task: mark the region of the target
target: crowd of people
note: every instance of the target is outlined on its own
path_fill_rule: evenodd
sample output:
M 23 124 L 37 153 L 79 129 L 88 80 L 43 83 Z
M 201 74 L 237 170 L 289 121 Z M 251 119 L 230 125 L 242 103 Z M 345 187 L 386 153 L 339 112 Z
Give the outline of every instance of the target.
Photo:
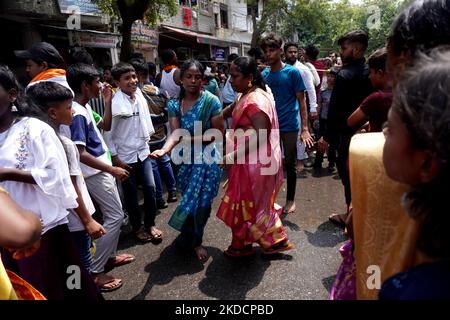
M 254 244 L 259 245 L 265 255 L 277 254 L 294 248 L 283 225 L 282 216 L 296 213 L 295 196 L 298 176 L 306 165 L 321 173 L 325 153 L 330 174 L 337 168 L 344 189 L 347 212 L 329 216 L 330 221 L 345 229 L 348 240 L 340 250 L 344 258 L 331 291 L 331 299 L 356 299 L 359 267 L 354 250 L 367 250 L 357 240 L 366 230 L 353 223 L 361 217 L 361 200 L 365 194 L 382 192 L 376 188 L 356 188 L 355 175 L 368 171 L 369 161 L 355 166 L 354 137 L 361 134 L 369 141 L 377 132 L 386 136 L 382 161 L 387 177 L 411 187 L 397 200 L 420 225 L 412 250 L 420 252 L 425 258 L 383 278 L 379 299 L 450 298 L 449 239 L 446 235 L 445 193 L 448 182 L 450 98 L 450 49 L 450 2 L 446 0 L 414 1 L 395 19 L 386 47 L 367 53 L 368 34 L 361 30 L 350 31 L 339 38 L 340 57 L 335 53 L 318 60 L 320 51 L 313 44 L 302 48 L 295 43 L 286 43 L 276 34 L 270 33 L 247 56 L 229 55 L 227 68 L 219 68 L 204 55 L 178 64 L 176 53 L 169 49 L 161 53 L 162 71 L 156 76 L 156 66 L 136 54 L 128 61 L 104 68 L 100 75 L 88 53 L 81 49 L 66 62 L 51 44 L 42 41 L 25 50 L 16 52 L 17 57 L 24 60 L 30 81 L 23 90 L 14 73 L 6 66 L 0 66 L 0 241 L 2 262 L 0 266 L 0 299 L 57 299 L 102 300 L 101 292 L 119 289 L 124 282 L 110 273 L 113 268 L 134 262 L 135 256 L 117 251 L 120 232 L 126 215 L 136 241 L 160 243 L 165 237 L 154 221 L 158 210 L 169 207 L 167 202 L 179 202 L 167 224 L 180 232 L 175 242 L 179 248 L 193 253 L 202 262 L 209 254 L 203 244 L 203 236 L 224 171 L 227 176 L 225 193 L 215 214 L 231 229 L 232 241 L 223 254 L 234 259 L 256 254 Z M 68 266 L 76 266 L 80 273 L 80 290 L 72 290 L 67 286 Z M 287 196 L 282 206 L 276 203 L 277 196 L 286 173 Z M 172 155 L 181 151 L 184 162 L 174 164 Z M 145 199 L 142 211 L 139 203 L 139 186 Z M 206 161 L 204 154 L 210 154 L 215 161 Z M 237 132 L 245 132 L 241 141 Z M 206 134 L 213 129 L 217 136 Z

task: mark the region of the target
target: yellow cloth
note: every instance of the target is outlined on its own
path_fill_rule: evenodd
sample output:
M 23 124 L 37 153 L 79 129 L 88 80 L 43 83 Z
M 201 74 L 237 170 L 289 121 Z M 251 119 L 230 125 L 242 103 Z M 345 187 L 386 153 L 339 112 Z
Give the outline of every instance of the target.
M 18 300 L 18 298 L 6 271 L 4 267 L 0 256 L 0 300 Z
M 367 268 L 372 265 L 379 266 L 381 273 L 381 283 L 391 276 L 423 261 L 418 252 L 416 245 L 420 223 L 410 218 L 401 205 L 401 197 L 408 187 L 393 181 L 386 175 L 382 160 L 383 148 L 385 140 L 383 133 L 356 134 L 351 141 L 349 158 L 351 189 L 353 209 L 353 220 L 356 268 L 357 294 L 357 299 L 378 299 L 378 289 L 368 289 L 367 280 L 372 274 L 367 273 Z

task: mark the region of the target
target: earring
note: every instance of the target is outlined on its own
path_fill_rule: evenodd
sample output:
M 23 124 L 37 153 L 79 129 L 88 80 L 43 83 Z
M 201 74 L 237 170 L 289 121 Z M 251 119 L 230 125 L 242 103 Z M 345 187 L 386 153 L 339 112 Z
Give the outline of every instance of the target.
M 18 112 L 18 110 L 14 103 L 12 103 L 11 108 L 11 112 Z
M 253 85 L 252 82 L 249 81 L 248 86 L 248 88 L 252 88 Z

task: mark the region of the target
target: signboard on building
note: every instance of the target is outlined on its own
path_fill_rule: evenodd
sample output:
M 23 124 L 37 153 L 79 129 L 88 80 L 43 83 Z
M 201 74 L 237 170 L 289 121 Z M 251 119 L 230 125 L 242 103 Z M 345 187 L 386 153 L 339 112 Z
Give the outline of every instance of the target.
M 76 31 L 69 31 L 69 41 L 71 46 L 78 46 L 96 48 L 116 48 L 119 43 L 119 36 L 112 34 L 94 33 L 90 32 Z
M 131 39 L 133 43 L 141 45 L 139 46 L 141 47 L 158 46 L 158 32 L 155 30 L 146 25 L 141 22 L 135 22 L 132 27 L 131 35 Z
M 75 12 L 84 15 L 101 15 L 101 11 L 97 4 L 94 2 L 90 0 L 58 0 L 58 2 L 60 9 L 61 13 L 71 14 Z M 75 9 L 75 8 L 79 8 L 80 9 Z
M 224 48 L 214 47 L 213 50 L 213 54 L 216 61 L 225 61 L 225 50 Z

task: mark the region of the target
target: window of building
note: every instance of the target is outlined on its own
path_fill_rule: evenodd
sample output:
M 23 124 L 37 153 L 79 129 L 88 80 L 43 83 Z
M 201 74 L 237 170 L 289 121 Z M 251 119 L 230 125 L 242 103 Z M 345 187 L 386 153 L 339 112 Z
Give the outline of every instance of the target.
M 221 4 L 220 6 L 220 10 L 221 28 L 229 29 L 228 20 L 228 9 L 226 5 Z

